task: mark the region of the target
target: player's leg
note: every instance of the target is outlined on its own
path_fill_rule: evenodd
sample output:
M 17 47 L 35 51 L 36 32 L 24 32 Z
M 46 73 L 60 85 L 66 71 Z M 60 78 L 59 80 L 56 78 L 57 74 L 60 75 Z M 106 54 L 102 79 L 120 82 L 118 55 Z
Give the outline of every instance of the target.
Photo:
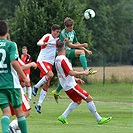
M 20 99 L 21 95 L 20 89 L 12 89 L 11 98 L 10 99 L 12 100 L 10 100 L 12 104 L 12 106 L 14 109 L 15 114 L 18 120 L 18 125 L 22 133 L 27 133 L 28 132 L 27 128 L 26 119 L 24 115 L 21 107 L 21 103 Z
M 40 94 L 38 102 L 36 106 L 35 107 L 36 111 L 41 114 L 41 106 L 47 94 L 48 89 L 49 85 L 49 82 L 51 81 L 46 82 L 43 86 L 41 92 L 40 90 Z
M 44 83 L 44 84 L 41 91 L 40 90 L 40 95 L 38 103 L 35 107 L 36 111 L 39 113 L 41 113 L 41 105 L 43 102 L 46 96 L 49 85 L 51 80 L 54 75 L 52 71 L 52 66 L 49 66 L 49 68 L 50 68 L 46 74 L 46 75 L 48 79 L 48 81 Z
M 1 117 L 1 122 L 2 132 L 5 133 L 3 132 L 8 132 L 9 130 L 10 117 L 11 115 L 10 109 L 8 104 L 5 104 L 1 106 L 1 107 L 3 114 L 2 119 Z
M 86 70 L 88 68 L 87 59 L 86 61 L 85 51 L 83 50 L 76 49 L 75 52 L 75 57 L 79 57 L 80 62 L 84 70 Z M 73 56 L 73 55 L 72 54 L 72 56 Z
M 52 93 L 54 96 L 56 102 L 58 103 L 59 93 L 62 89 L 62 87 L 59 83 L 56 89 L 57 90 L 53 90 Z
M 1 123 L 2 131 L 3 133 L 8 132 L 10 119 L 11 113 L 9 105 L 9 100 L 10 92 L 6 89 L 0 89 L 0 107 L 2 111 L 3 115 L 1 117 Z
M 80 62 L 84 70 L 88 69 L 88 70 L 89 71 L 89 75 L 91 75 L 97 73 L 97 71 L 93 71 L 92 69 L 89 69 L 88 68 L 88 63 L 86 59 L 85 52 L 86 51 L 82 50 L 76 49 L 74 53 L 72 53 L 70 57 L 73 58 L 75 57 L 73 56 L 78 57 L 79 57 Z
M 94 116 L 98 122 L 98 124 L 103 124 L 109 122 L 112 118 L 113 117 L 104 118 L 106 117 L 101 117 L 97 111 L 94 103 L 91 96 L 90 95 L 85 99 L 87 102 L 87 104 L 90 111 Z
M 22 108 L 24 115 L 26 118 L 30 115 L 30 111 L 31 107 L 29 103 L 28 99 L 26 95 L 21 88 L 22 100 Z M 10 124 L 10 130 L 15 130 L 13 129 L 18 130 L 19 129 L 18 124 L 18 120 L 16 117 Z M 15 114 L 13 109 L 12 106 L 13 105 L 10 105 L 10 109 L 12 113 L 12 116 Z
M 16 118 L 13 120 L 12 121 L 9 125 L 10 129 L 11 130 L 15 131 L 20 129 L 18 125 L 18 119 Z M 26 110 L 28 111 L 23 112 L 25 117 L 27 118 L 30 114 L 30 110 Z
M 34 85 L 32 91 L 32 93 L 35 97 L 37 94 L 38 88 L 40 88 L 44 83 L 48 81 L 48 78 L 46 74 L 49 72 L 47 71 L 50 71 L 52 67 L 52 65 L 48 63 L 44 62 L 37 62 L 37 65 L 40 70 L 40 78 L 41 78 L 38 83 Z M 48 67 L 49 66 L 51 67 Z
M 26 87 L 22 77 L 20 76 L 19 75 L 19 80 L 23 90 L 26 95 Z
M 21 106 L 16 108 L 14 106 L 14 110 L 17 117 L 18 123 L 18 125 L 22 133 L 28 133 L 27 126 L 26 119 L 23 112 L 21 108 Z
M 80 97 L 86 101 L 89 109 L 90 111 L 94 116 L 98 122 L 98 124 L 101 124 L 106 123 L 112 119 L 112 117 L 106 118 L 102 117 L 104 118 L 101 117 L 97 111 L 94 103 L 92 98 L 88 92 L 83 89 L 78 85 L 74 88 L 78 91 L 76 91 L 78 95 L 77 94 L 77 99 L 79 97 L 80 99 Z
M 31 83 L 29 82 L 27 86 L 26 86 L 28 90 L 28 96 L 29 100 L 33 99 L 31 98 L 32 92 Z M 29 80 L 30 78 L 30 72 L 29 71 L 26 73 L 26 76 Z
M 62 122 L 64 124 L 68 124 L 66 117 L 67 117 L 69 113 L 73 111 L 79 104 L 80 103 L 75 102 L 71 102 L 67 108 L 63 113 L 62 115 L 58 117 L 58 120 Z
M 68 124 L 66 117 L 67 117 L 69 113 L 73 111 L 81 102 L 82 101 L 82 97 L 80 96 L 79 98 L 79 96 L 75 90 L 75 88 L 73 88 L 67 91 L 66 92 L 66 93 L 68 96 L 72 101 L 67 108 L 63 113 L 62 115 L 58 117 L 58 120 L 62 122 L 64 125 L 65 123 Z

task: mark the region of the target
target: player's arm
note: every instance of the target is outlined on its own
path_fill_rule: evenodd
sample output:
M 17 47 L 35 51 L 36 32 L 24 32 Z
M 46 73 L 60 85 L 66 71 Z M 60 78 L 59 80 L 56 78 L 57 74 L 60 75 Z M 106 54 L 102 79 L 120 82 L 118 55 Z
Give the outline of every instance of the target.
M 75 78 L 75 81 L 78 83 L 84 84 L 85 83 L 82 79 L 78 78 Z
M 72 70 L 71 70 L 67 73 L 71 76 L 74 76 L 87 75 L 89 74 L 89 71 L 87 70 L 81 72 Z
M 17 60 L 12 60 L 11 63 L 14 69 L 17 71 L 18 75 L 20 75 L 23 79 L 26 84 L 28 84 L 30 80 L 26 77 L 19 64 Z
M 84 48 L 88 47 L 88 44 L 86 43 L 81 44 L 79 43 L 77 38 L 76 35 L 75 30 L 74 33 L 74 38 L 72 43 L 70 38 L 70 40 L 68 40 L 67 45 L 68 47 L 73 48 L 79 48 L 86 47 Z
M 73 43 L 75 44 L 71 43 L 67 44 L 68 47 L 73 48 L 79 48 L 86 47 L 86 44 L 80 44 L 78 41 L 77 43 Z
M 89 50 L 84 47 L 79 48 L 83 50 L 90 55 L 92 54 L 92 51 Z
M 38 46 L 48 45 L 47 44 L 48 41 L 50 36 L 48 36 L 47 34 L 43 36 L 37 43 Z
M 35 69 L 37 68 L 37 64 L 35 62 L 31 62 L 31 63 L 23 65 L 22 67 L 21 65 L 22 70 L 26 70 L 32 67 Z
M 72 70 L 69 66 L 69 61 L 67 60 L 62 60 L 61 65 L 66 75 L 69 74 L 67 75 L 74 76 L 87 75 L 89 74 L 89 71 L 87 70 L 80 72 Z

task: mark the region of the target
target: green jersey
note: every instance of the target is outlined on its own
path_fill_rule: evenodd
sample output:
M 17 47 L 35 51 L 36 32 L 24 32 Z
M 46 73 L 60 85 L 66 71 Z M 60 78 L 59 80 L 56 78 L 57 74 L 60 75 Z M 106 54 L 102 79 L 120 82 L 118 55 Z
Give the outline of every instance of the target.
M 68 38 L 68 40 L 66 44 L 66 47 L 68 49 L 72 49 L 68 47 L 67 46 L 68 44 L 73 43 L 73 44 L 78 42 L 78 39 L 77 39 L 75 31 L 73 30 L 70 32 L 66 31 L 66 29 L 63 29 L 60 34 L 59 39 L 62 41 L 64 41 L 65 38 Z
M 11 41 L 9 41 L 5 39 L 0 39 L 0 89 L 4 89 L 19 88 L 21 87 L 19 81 L 19 79 L 17 73 L 13 67 L 12 68 L 11 61 L 16 60 L 17 60 L 19 56 L 16 43 Z

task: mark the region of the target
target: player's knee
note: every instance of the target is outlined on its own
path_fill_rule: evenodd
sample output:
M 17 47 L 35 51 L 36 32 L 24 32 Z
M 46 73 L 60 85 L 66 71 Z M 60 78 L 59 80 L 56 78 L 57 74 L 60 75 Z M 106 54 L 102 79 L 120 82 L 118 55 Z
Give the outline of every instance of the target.
M 49 72 L 47 75 L 49 81 L 50 80 L 52 79 L 54 75 L 53 72 Z
M 86 102 L 91 102 L 93 99 L 90 95 L 86 98 Z
M 51 80 L 54 76 L 53 72 L 50 76 L 50 78 Z
M 79 52 L 80 56 L 81 54 L 85 54 L 85 51 L 84 50 L 80 50 Z
M 30 116 L 30 111 L 28 109 L 25 113 L 24 111 L 24 116 L 26 117 Z

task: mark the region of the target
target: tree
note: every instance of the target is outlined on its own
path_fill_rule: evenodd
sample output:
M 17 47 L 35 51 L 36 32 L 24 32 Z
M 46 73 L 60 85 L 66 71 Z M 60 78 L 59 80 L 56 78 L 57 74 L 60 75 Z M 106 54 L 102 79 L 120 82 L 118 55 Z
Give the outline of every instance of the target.
M 62 29 L 64 26 L 63 22 L 65 18 L 65 17 L 69 17 L 73 18 L 75 22 L 75 26 L 76 30 L 79 34 L 80 40 L 85 41 L 83 40 L 88 40 L 88 35 L 86 34 L 86 30 L 84 25 L 83 16 L 83 9 L 84 5 L 82 4 L 77 0 L 72 0 L 74 1 L 68 0 L 31 0 L 20 0 L 20 5 L 16 8 L 15 13 L 15 17 L 9 20 L 9 24 L 10 29 L 11 39 L 18 43 L 19 51 L 23 45 L 27 45 L 29 53 L 32 55 L 33 60 L 36 60 L 39 52 L 39 48 L 36 44 L 38 40 L 39 39 L 45 34 L 49 32 L 50 34 L 51 30 L 51 26 L 55 23 L 61 25 Z
M 0 19 L 3 19 L 4 20 L 8 18 L 8 19 L 14 16 L 15 8 L 16 5 L 19 5 L 19 0 L 1 0 L 0 3 L 0 10 L 1 8 L 0 13 Z
M 130 64 L 131 60 L 131 56 L 129 59 L 129 55 L 131 52 L 131 36 L 133 24 L 133 17 L 132 8 L 133 2 L 130 0 L 129 1 L 123 0 L 111 0 L 113 1 L 107 0 L 95 0 L 91 1 L 86 1 L 87 5 L 87 8 L 91 8 L 95 10 L 96 14 L 96 17 L 91 21 L 86 21 L 87 28 L 88 28 L 91 33 L 92 31 L 93 47 L 93 51 L 95 51 L 95 52 L 92 56 L 93 62 L 98 63 L 98 65 L 101 64 L 103 59 L 101 58 L 104 56 L 106 56 L 106 60 L 108 64 Z

